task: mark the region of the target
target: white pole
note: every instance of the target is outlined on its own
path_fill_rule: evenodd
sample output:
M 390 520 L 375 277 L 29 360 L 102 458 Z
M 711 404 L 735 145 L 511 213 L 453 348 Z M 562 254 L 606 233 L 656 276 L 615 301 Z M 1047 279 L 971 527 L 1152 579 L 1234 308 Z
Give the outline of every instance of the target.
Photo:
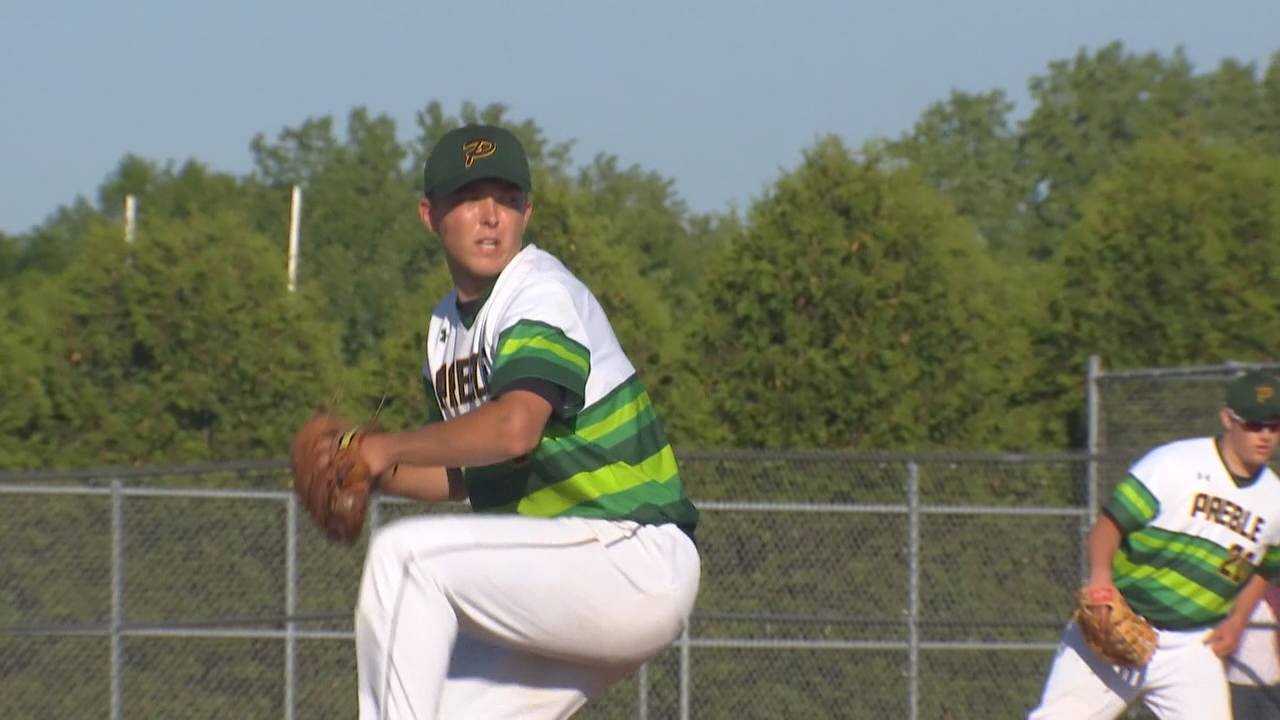
M 300 186 L 294 184 L 292 188 L 289 233 L 288 258 L 288 290 L 293 293 L 296 288 L 298 252 L 299 250 L 299 231 L 302 195 Z
M 136 214 L 136 198 L 131 194 L 125 196 L 125 239 L 128 244 L 133 244 L 135 236 Z

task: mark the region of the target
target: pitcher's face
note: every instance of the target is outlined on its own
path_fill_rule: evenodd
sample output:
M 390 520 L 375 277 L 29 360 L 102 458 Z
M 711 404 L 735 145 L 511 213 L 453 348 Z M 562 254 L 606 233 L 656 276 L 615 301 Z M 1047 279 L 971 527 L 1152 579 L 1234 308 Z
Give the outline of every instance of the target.
M 498 180 L 480 180 L 464 186 L 454 193 L 436 200 L 425 198 L 419 204 L 420 218 L 440 239 L 460 294 L 477 294 L 496 278 L 522 248 L 523 237 L 532 209 L 528 194 L 512 184 Z

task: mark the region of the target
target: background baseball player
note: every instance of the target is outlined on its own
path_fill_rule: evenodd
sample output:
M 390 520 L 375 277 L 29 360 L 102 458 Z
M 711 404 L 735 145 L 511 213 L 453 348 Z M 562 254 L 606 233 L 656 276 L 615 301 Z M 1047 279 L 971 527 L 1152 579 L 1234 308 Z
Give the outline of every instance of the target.
M 1247 374 L 1228 385 L 1225 406 L 1219 413 L 1223 432 L 1216 437 L 1185 439 L 1154 448 L 1135 463 L 1112 495 L 1088 536 L 1089 588 L 1118 593 L 1125 603 L 1156 628 L 1156 648 L 1146 666 L 1132 670 L 1109 664 L 1082 636 L 1079 621 L 1069 624 L 1046 681 L 1040 704 L 1028 715 L 1031 720 L 1115 719 L 1129 704 L 1140 700 L 1162 720 L 1232 717 L 1222 658 L 1233 652 L 1268 579 L 1280 579 L 1280 479 L 1265 466 L 1280 438 L 1280 380 L 1267 374 Z
M 692 538 L 699 514 L 684 494 L 676 463 L 649 397 L 593 294 L 550 254 L 522 240 L 531 213 L 529 165 L 517 138 L 498 127 L 469 126 L 447 133 L 433 149 L 425 166 L 420 218 L 440 239 L 455 287 L 436 307 L 430 319 L 424 376 L 439 411 L 434 423 L 397 433 L 344 434 L 334 448 L 355 448 L 382 492 L 429 502 L 467 498 L 476 513 L 403 518 L 373 533 L 355 609 L 360 720 L 566 718 L 603 689 L 669 646 L 687 626 L 700 581 L 700 558 Z

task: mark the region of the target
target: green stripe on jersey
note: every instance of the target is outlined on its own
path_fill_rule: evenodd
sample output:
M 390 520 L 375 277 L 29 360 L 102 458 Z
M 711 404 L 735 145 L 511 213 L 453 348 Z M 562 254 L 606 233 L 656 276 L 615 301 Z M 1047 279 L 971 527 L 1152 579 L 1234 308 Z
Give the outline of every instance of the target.
M 623 462 L 611 463 L 595 470 L 585 471 L 534 491 L 515 503 L 513 509 L 521 514 L 540 516 L 558 516 L 585 504 L 598 505 L 619 513 L 629 512 L 628 503 L 642 495 L 652 496 L 646 501 L 661 500 L 669 490 L 668 483 L 678 482 L 677 464 L 670 448 L 666 448 L 637 464 Z
M 1112 573 L 1117 587 L 1135 611 L 1163 627 L 1174 629 L 1192 629 L 1212 624 L 1226 615 L 1248 573 L 1239 573 L 1234 580 L 1225 571 L 1239 569 L 1232 564 L 1237 557 L 1228 549 L 1202 538 L 1152 527 L 1146 527 L 1126 535 L 1112 562 Z
M 566 408 L 557 408 L 558 415 L 571 415 L 581 409 L 584 401 L 586 381 L 590 367 L 590 354 L 587 348 L 571 339 L 560 329 L 545 323 L 528 320 L 522 320 L 503 332 L 498 338 L 490 389 L 495 396 L 515 380 L 526 378 L 538 378 L 552 382 L 566 389 Z
M 471 477 L 485 489 L 481 498 L 484 505 L 509 505 L 551 486 L 569 480 L 607 471 L 612 466 L 619 464 L 652 469 L 644 464 L 670 447 L 655 418 L 623 436 L 613 435 L 595 444 L 576 434 L 546 435 L 533 455 L 533 463 L 474 469 Z
M 692 529 L 697 521 L 697 511 L 684 495 L 675 457 L 661 428 L 647 392 L 634 374 L 606 397 L 568 421 L 551 421 L 535 451 L 521 462 L 467 469 L 466 477 L 473 509 L 480 512 L 511 512 L 535 516 L 568 515 L 630 519 L 642 522 L 673 522 Z
M 1135 531 L 1150 522 L 1159 512 L 1159 502 L 1155 497 L 1136 477 L 1129 475 L 1117 487 L 1104 509 L 1126 533 Z

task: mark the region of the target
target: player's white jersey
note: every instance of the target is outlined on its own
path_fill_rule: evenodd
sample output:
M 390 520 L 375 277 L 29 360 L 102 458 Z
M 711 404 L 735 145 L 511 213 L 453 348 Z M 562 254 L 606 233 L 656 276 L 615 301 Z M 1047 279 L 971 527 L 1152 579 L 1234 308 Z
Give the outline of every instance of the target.
M 1159 505 L 1159 510 L 1149 524 L 1153 527 L 1203 538 L 1227 548 L 1238 547 L 1242 557 L 1252 564 L 1258 563 L 1267 547 L 1280 543 L 1280 481 L 1272 470 L 1265 467 L 1252 483 L 1241 488 L 1227 469 L 1213 438 L 1198 438 L 1174 442 L 1153 450 L 1135 464 L 1130 471 L 1152 494 Z
M 571 515 L 632 520 L 644 523 L 675 523 L 691 533 L 697 522 L 697 510 L 684 495 L 675 458 L 650 399 L 595 296 L 555 257 L 529 244 L 506 266 L 472 317 L 464 317 L 453 291 L 435 309 L 430 323 L 424 375 L 445 420 L 475 409 L 510 388 L 529 381 L 554 384 L 562 393 L 536 449 L 527 456 L 493 466 L 463 469 L 473 509 L 541 516 Z
M 1266 467 L 1254 478 L 1238 482 L 1228 470 L 1213 437 L 1180 440 L 1153 449 L 1131 467 L 1129 476 L 1117 489 L 1105 509 L 1127 534 L 1112 564 L 1115 583 L 1136 610 L 1161 626 L 1175 628 L 1199 627 L 1217 621 L 1229 610 L 1236 593 L 1256 568 L 1268 577 L 1280 576 L 1280 492 L 1280 479 Z
M 571 357 L 578 353 L 552 347 L 546 370 L 555 374 L 557 365 L 567 366 L 566 377 L 576 365 L 588 379 L 584 388 L 576 389 L 571 382 L 568 389 L 579 391 L 578 397 L 568 399 L 571 410 L 591 405 L 636 372 L 621 348 L 606 317 L 593 295 L 558 259 L 529 243 L 504 269 L 473 321 L 468 325 L 460 315 L 455 291 L 449 293 L 434 309 L 430 324 L 424 373 L 435 391 L 443 418 L 449 419 L 478 407 L 488 400 L 495 369 L 500 338 L 518 322 L 540 322 L 563 333 L 568 339 L 587 351 L 582 358 Z M 541 344 L 535 336 L 524 341 L 533 345 Z

